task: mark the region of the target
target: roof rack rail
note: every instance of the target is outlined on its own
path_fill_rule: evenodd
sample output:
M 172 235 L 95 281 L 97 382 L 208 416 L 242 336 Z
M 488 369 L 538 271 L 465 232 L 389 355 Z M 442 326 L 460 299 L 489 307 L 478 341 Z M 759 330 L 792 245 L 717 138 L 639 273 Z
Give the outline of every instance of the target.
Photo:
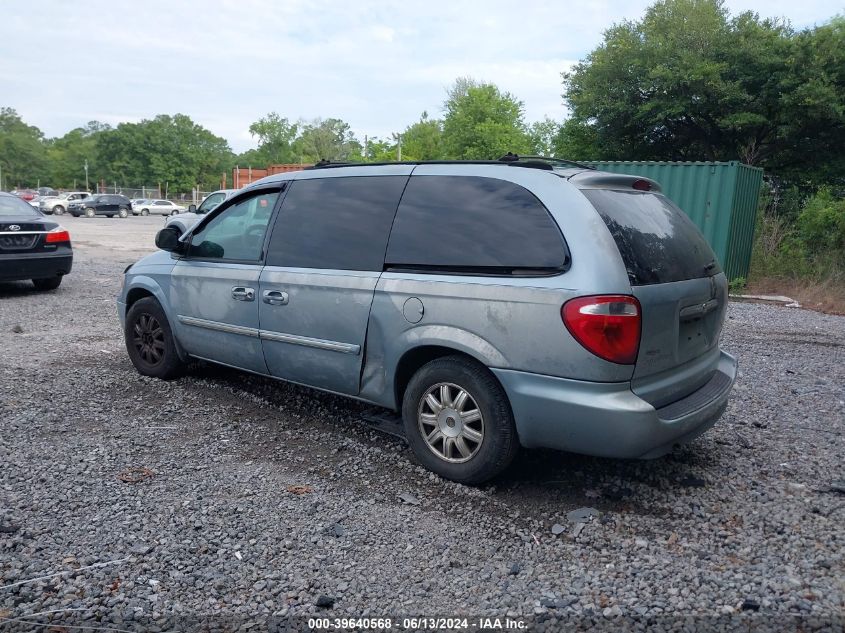
M 333 161 L 326 159 L 322 159 L 310 167 L 306 167 L 305 169 L 312 169 L 328 167 L 337 167 L 341 166 L 356 165 L 360 163 L 354 163 L 342 161 Z
M 570 165 L 582 168 L 595 170 L 597 168 L 581 163 L 566 159 L 536 155 L 520 155 L 509 152 L 497 160 L 504 162 L 510 162 L 523 161 L 527 162 L 534 161 L 543 161 L 551 163 Z
M 424 165 L 447 164 L 481 164 L 492 165 L 504 163 L 508 166 L 515 167 L 522 167 L 549 170 L 553 169 L 553 164 L 568 165 L 586 169 L 595 170 L 595 168 L 578 162 L 557 158 L 538 156 L 521 156 L 510 152 L 495 160 L 434 160 L 412 161 L 389 161 L 368 163 L 321 160 L 312 166 L 306 167 L 305 170 L 334 168 L 351 166 L 370 167 L 390 165 Z

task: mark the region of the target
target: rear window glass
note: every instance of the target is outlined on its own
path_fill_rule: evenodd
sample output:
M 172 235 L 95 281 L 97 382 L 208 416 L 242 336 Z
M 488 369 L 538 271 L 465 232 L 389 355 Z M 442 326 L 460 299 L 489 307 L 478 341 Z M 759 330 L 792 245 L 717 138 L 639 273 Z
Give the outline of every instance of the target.
M 411 269 L 473 274 L 548 274 L 564 270 L 568 262 L 568 252 L 559 229 L 546 208 L 530 191 L 514 183 L 493 178 L 457 176 L 412 176 L 401 201 L 389 242 L 386 264 L 393 269 Z
M 704 277 L 720 273 L 721 269 L 712 250 L 699 230 L 683 211 L 663 195 L 630 191 L 596 189 L 582 191 L 596 209 L 606 224 L 618 247 L 632 285 L 646 285 L 672 282 Z
M 15 216 L 32 216 L 36 217 L 40 215 L 31 205 L 17 197 L 11 196 L 0 195 L 0 216 L 4 216 L 8 217 Z

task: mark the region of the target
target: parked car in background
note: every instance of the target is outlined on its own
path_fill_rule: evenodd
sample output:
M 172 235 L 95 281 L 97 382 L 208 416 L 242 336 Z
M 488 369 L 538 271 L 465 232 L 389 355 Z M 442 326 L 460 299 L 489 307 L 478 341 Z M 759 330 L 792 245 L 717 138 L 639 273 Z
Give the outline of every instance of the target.
M 166 226 L 175 226 L 183 233 L 199 221 L 203 216 L 211 211 L 238 191 L 237 189 L 225 189 L 216 191 L 211 193 L 203 200 L 199 206 L 193 204 L 189 205 L 187 211 L 174 216 L 166 220 Z
M 46 214 L 61 215 L 67 211 L 68 205 L 72 202 L 89 198 L 92 195 L 88 192 L 80 191 L 74 192 L 66 192 L 53 196 L 39 197 L 38 207 L 41 212 Z
M 67 212 L 76 217 L 83 215 L 87 217 L 94 217 L 97 215 L 104 215 L 110 218 L 116 215 L 122 218 L 128 217 L 131 209 L 131 204 L 128 198 L 122 195 L 116 194 L 94 194 L 88 198 L 71 202 L 68 206 Z
M 36 190 L 38 195 L 43 197 L 48 196 L 54 196 L 58 195 L 58 191 L 52 188 L 48 187 L 40 187 Z
M 17 281 L 31 279 L 38 290 L 51 290 L 57 288 L 61 283 L 63 276 L 70 273 L 72 268 L 72 248 L 69 234 L 67 230 L 47 218 L 20 199 L 11 194 L 0 192 L 0 281 Z
M 158 214 L 167 216 L 180 214 L 185 212 L 187 208 L 177 205 L 170 201 L 162 199 L 148 199 L 132 205 L 132 213 L 135 215 L 140 215 L 144 216 L 152 214 Z
M 399 412 L 410 447 L 421 464 L 444 477 L 472 485 L 488 480 L 508 466 L 520 445 L 619 458 L 656 458 L 706 432 L 724 412 L 737 372 L 737 360 L 718 347 L 727 305 L 727 279 L 703 235 L 652 179 L 605 172 L 562 161 L 512 158 L 507 161 L 330 166 L 269 176 L 246 187 L 205 216 L 186 234 L 170 224 L 157 233 L 156 244 L 161 250 L 128 267 L 118 303 L 128 355 L 140 374 L 167 379 L 177 376 L 191 356 L 352 397 Z
M 148 203 L 150 199 L 140 199 L 130 199 L 131 208 L 133 215 L 137 215 L 143 205 Z
M 10 192 L 26 202 L 30 202 L 38 195 L 36 191 L 29 189 L 25 189 L 21 190 L 14 190 Z

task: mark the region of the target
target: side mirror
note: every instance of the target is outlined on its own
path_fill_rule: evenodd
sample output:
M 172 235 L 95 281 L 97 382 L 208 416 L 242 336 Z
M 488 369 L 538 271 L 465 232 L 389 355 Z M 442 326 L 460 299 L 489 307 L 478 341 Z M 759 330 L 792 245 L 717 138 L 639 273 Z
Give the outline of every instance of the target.
M 188 212 L 193 213 L 195 213 L 197 209 L 197 206 L 194 204 L 190 204 L 188 208 Z
M 183 245 L 180 241 L 182 233 L 176 226 L 168 226 L 161 230 L 156 234 L 155 243 L 156 247 L 162 250 L 173 252 L 177 252 L 181 250 Z

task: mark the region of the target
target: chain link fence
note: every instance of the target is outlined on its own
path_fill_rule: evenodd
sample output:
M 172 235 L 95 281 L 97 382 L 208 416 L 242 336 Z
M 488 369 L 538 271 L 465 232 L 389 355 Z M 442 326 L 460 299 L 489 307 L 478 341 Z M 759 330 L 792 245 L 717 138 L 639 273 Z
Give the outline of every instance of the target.
M 118 194 L 123 195 L 131 199 L 166 199 L 177 203 L 192 204 L 190 203 L 198 204 L 212 191 L 204 191 L 195 189 L 187 193 L 180 193 L 170 192 L 163 190 L 156 186 L 122 187 L 115 184 L 111 185 L 100 183 L 97 187 L 97 193 L 110 194 Z

